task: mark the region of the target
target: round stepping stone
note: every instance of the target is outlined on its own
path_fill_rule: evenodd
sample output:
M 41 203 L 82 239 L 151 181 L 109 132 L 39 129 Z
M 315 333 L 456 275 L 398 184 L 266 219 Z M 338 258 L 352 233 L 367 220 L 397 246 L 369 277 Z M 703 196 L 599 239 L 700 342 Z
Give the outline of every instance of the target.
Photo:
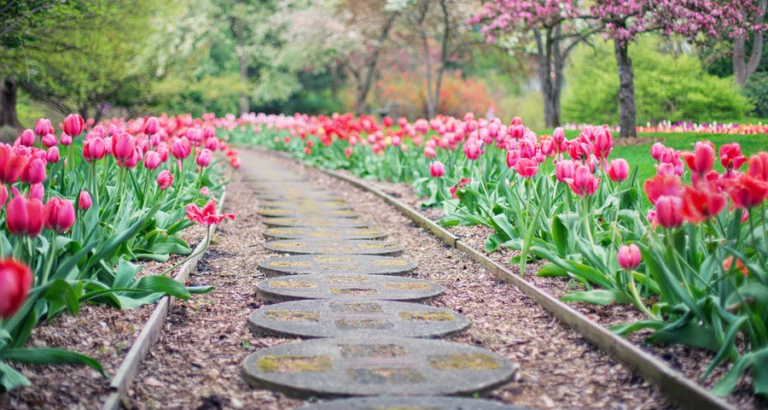
M 379 239 L 385 238 L 387 234 L 378 230 L 367 228 L 323 228 L 301 227 L 275 227 L 266 229 L 263 233 L 266 238 L 287 239 L 300 239 L 304 238 L 313 239 L 354 240 Z
M 383 336 L 416 338 L 425 337 L 441 337 L 462 331 L 469 327 L 470 321 L 465 317 L 449 310 L 415 303 L 363 300 L 304 300 L 269 305 L 253 311 L 249 317 L 249 328 L 255 335 L 283 335 L 310 338 L 335 338 L 358 335 L 362 332 L 367 337 Z
M 414 270 L 417 266 L 409 260 L 399 257 L 391 257 L 360 255 L 312 255 L 310 256 L 291 256 L 271 258 L 260 263 L 257 267 L 267 275 L 294 275 L 317 274 L 356 274 L 363 275 L 367 274 L 394 275 L 404 275 Z
M 381 337 L 383 338 L 364 337 L 321 339 L 285 344 L 262 350 L 247 357 L 244 362 L 243 377 L 251 385 L 258 388 L 278 390 L 294 396 L 369 396 L 390 395 L 407 396 L 471 394 L 491 390 L 510 381 L 516 372 L 516 366 L 507 359 L 487 350 L 446 341 Z
M 272 251 L 293 254 L 340 254 L 363 255 L 397 255 L 401 253 L 403 249 L 401 245 L 389 242 L 374 240 L 337 240 L 315 239 L 289 239 L 269 242 L 265 244 L 265 248 Z
M 375 397 L 367 398 L 360 398 L 342 399 L 319 404 L 314 404 L 302 407 L 298 410 L 525 410 L 519 407 L 508 405 L 486 400 L 448 397 Z
M 359 216 L 356 212 L 350 210 L 328 209 L 319 208 L 311 209 L 307 208 L 301 209 L 284 209 L 266 208 L 268 209 L 263 209 L 258 212 L 260 215 L 270 217 L 289 217 L 296 218 L 304 216 L 309 217 L 319 217 L 342 218 L 355 218 Z
M 257 288 L 260 298 L 271 301 L 280 301 L 300 299 L 329 299 L 340 300 L 355 299 L 417 301 L 425 300 L 443 294 L 443 286 L 424 280 L 382 275 L 299 275 L 297 276 L 284 276 L 266 279 L 257 284 Z
M 313 217 L 287 217 L 265 218 L 263 219 L 263 223 L 268 226 L 302 227 L 313 227 L 340 228 L 368 227 L 369 223 L 358 219 L 346 218 L 333 218 Z

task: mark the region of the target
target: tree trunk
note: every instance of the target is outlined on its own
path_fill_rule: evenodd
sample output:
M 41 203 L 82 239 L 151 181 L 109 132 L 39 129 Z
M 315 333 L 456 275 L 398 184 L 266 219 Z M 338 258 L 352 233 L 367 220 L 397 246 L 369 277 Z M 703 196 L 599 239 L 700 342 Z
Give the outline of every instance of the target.
M 538 50 L 539 65 L 538 69 L 541 91 L 544 103 L 544 115 L 547 128 L 553 128 L 559 125 L 559 114 L 560 110 L 559 103 L 559 99 L 560 87 L 555 85 L 555 79 L 556 75 L 553 75 L 552 66 L 553 55 L 556 50 L 552 43 L 558 41 L 553 38 L 551 30 L 547 30 L 546 39 L 542 39 L 540 30 L 534 30 Z
M 372 85 L 380 52 L 386 40 L 396 18 L 398 14 L 394 13 L 389 16 L 382 29 L 380 35 L 365 63 L 362 69 L 361 77 L 357 88 L 355 106 L 355 114 L 359 116 L 369 111 L 369 108 L 366 100 L 369 92 Z
M 746 37 L 742 36 L 734 39 L 732 57 L 734 77 L 737 83 L 744 87 L 748 78 L 755 73 L 760 63 L 762 56 L 764 37 L 764 31 L 758 30 L 754 35 L 751 53 L 748 60 L 746 53 Z M 764 15 L 768 6 L 768 0 L 761 0 L 758 6 L 759 12 L 755 17 L 754 26 L 762 26 L 764 21 Z M 742 12 L 742 15 L 747 18 L 746 13 Z
M 617 40 L 614 40 L 615 54 L 618 66 L 618 73 L 620 80 L 620 85 L 618 93 L 620 108 L 620 119 L 619 124 L 621 129 L 620 134 L 621 137 L 636 137 L 636 112 L 633 69 L 631 60 L 628 53 L 628 43 Z
M 234 35 L 238 52 L 239 76 L 242 83 L 247 85 L 248 77 L 248 63 L 245 52 L 243 50 L 245 46 L 245 39 L 242 20 L 236 17 L 230 17 L 230 27 Z M 238 99 L 239 110 L 241 114 L 250 112 L 250 100 L 247 92 L 241 92 Z
M 9 76 L 4 79 L 0 91 L 0 127 L 7 126 L 15 128 L 22 128 L 16 110 L 18 90 L 16 80 L 12 77 Z

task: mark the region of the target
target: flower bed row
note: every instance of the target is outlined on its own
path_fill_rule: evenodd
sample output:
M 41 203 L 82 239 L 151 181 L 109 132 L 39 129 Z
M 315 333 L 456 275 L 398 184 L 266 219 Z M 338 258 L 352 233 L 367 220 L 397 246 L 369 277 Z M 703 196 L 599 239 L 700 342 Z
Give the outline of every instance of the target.
M 140 275 L 142 261 L 166 262 L 171 254 L 192 257 L 189 247 L 178 235 L 195 222 L 208 225 L 226 216 L 214 213 L 215 201 L 209 198 L 223 187 L 221 167 L 213 152 L 223 152 L 233 168 L 239 167 L 238 154 L 216 135 L 216 119 L 209 115 L 197 120 L 190 116 L 108 120 L 96 125 L 73 113 L 60 124 L 60 137 L 48 119 L 40 119 L 33 130 L 25 130 L 12 145 L 0 144 L 0 203 L 4 204 L 0 226 L 0 381 L 0 390 L 9 390 L 30 382 L 13 367 L 13 363 L 63 363 L 87 365 L 103 372 L 99 362 L 85 356 L 55 348 L 24 348 L 34 326 L 65 312 L 76 314 L 82 303 L 99 303 L 126 310 L 153 303 L 166 294 L 187 300 L 192 294 L 213 290 L 207 287 L 189 288 L 167 276 L 178 264 L 157 275 Z
M 705 140 L 697 143 L 691 152 L 681 152 L 656 143 L 650 153 L 657 163 L 657 176 L 642 182 L 624 159 L 609 159 L 614 141 L 607 127 L 587 127 L 569 141 L 561 128 L 552 135 L 538 136 L 516 119 L 508 125 L 467 116 L 462 119 L 446 117 L 415 121 L 384 119 L 380 125 L 374 118 L 339 115 L 328 117 L 247 115 L 226 124 L 236 138 L 281 150 L 288 150 L 307 161 L 325 167 L 347 169 L 360 176 L 412 184 L 428 206 L 442 206 L 446 216 L 440 221 L 444 225 L 484 225 L 493 229 L 484 246 L 488 252 L 504 247 L 520 251 L 509 263 L 518 264 L 523 275 L 530 260 L 547 260 L 538 275 L 568 277 L 579 282 L 587 289 L 567 295 L 563 300 L 603 304 L 630 304 L 645 316 L 643 320 L 613 327 L 614 332 L 625 335 L 645 329 L 653 332 L 649 339 L 661 343 L 679 343 L 716 352 L 702 378 L 706 378 L 715 369 L 730 361 L 731 368 L 713 389 L 716 394 L 727 395 L 749 370 L 755 394 L 768 393 L 768 375 L 759 364 L 768 360 L 768 247 L 766 243 L 766 199 L 768 195 L 768 152 L 745 157 L 736 143 L 716 147 Z

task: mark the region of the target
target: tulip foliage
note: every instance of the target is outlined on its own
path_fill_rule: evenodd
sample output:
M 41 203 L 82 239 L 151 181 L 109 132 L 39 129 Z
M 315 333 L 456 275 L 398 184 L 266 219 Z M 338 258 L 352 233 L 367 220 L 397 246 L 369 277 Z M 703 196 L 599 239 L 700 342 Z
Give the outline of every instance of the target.
M 208 197 L 221 187 L 222 172 L 213 166 L 220 161 L 212 155 L 216 150 L 225 153 L 234 167 L 239 167 L 238 155 L 216 136 L 218 121 L 212 115 L 196 120 L 190 116 L 109 120 L 95 125 L 76 115 L 69 115 L 60 126 L 59 135 L 48 119 L 40 119 L 33 130 L 25 130 L 12 145 L 0 144 L 0 214 L 0 387 L 1 391 L 30 383 L 8 364 L 14 362 L 51 363 L 63 362 L 89 365 L 101 371 L 100 365 L 90 358 L 57 349 L 31 349 L 23 347 L 35 324 L 52 319 L 63 312 L 77 313 L 82 303 L 100 303 L 123 309 L 130 309 L 154 302 L 166 294 L 187 300 L 192 293 L 207 292 L 212 288 L 187 288 L 164 274 L 136 277 L 142 268 L 140 261 L 166 262 L 171 255 L 190 256 L 189 245 L 177 235 L 196 222 L 206 225 L 220 221 L 215 212 L 215 202 Z M 185 210 L 208 202 L 206 219 L 192 218 Z
M 345 115 L 311 117 L 298 114 L 292 117 L 249 114 L 227 120 L 233 138 L 279 150 L 291 151 L 298 157 L 322 167 L 347 169 L 361 177 L 412 183 L 416 192 L 425 197 L 424 206 L 440 206 L 444 209 L 443 225 L 485 225 L 493 230 L 484 247 L 489 253 L 503 247 L 519 251 L 509 264 L 518 265 L 523 276 L 530 261 L 545 261 L 537 275 L 569 278 L 583 288 L 562 298 L 566 301 L 599 304 L 631 304 L 646 318 L 612 328 L 622 335 L 649 328 L 651 340 L 661 343 L 678 343 L 713 351 L 715 356 L 702 378 L 727 361 L 734 364 L 714 389 L 718 394 L 729 394 L 745 371 L 752 370 L 755 393 L 768 395 L 768 375 L 756 364 L 768 361 L 768 259 L 766 203 L 768 199 L 768 152 L 746 157 L 737 143 L 718 146 L 703 140 L 686 153 L 656 143 L 649 153 L 656 162 L 657 176 L 640 182 L 637 170 L 623 158 L 612 158 L 613 131 L 607 126 L 584 126 L 576 138 L 568 139 L 561 127 L 551 135 L 537 135 L 516 118 L 510 123 L 475 118 L 471 113 L 460 119 L 440 116 L 430 120 L 383 119 L 382 124 L 370 117 Z

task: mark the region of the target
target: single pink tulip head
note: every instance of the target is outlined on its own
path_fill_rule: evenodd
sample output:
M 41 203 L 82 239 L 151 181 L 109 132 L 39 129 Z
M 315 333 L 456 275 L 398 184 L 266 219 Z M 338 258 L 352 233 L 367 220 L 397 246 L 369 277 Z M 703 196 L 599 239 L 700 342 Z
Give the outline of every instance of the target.
M 196 161 L 199 167 L 205 167 L 209 166 L 212 158 L 212 154 L 210 150 L 209 150 L 205 148 L 199 152 Z
M 73 137 L 76 137 L 80 135 L 84 129 L 85 123 L 82 117 L 78 114 L 70 114 L 64 119 L 63 129 L 65 133 Z
M 58 163 L 60 160 L 60 152 L 58 147 L 56 146 L 51 146 L 46 152 L 46 161 L 50 163 Z
M 35 138 L 35 133 L 30 129 L 25 129 L 22 133 L 18 140 L 20 145 L 30 147 L 34 145 L 36 137 Z
M 168 188 L 172 185 L 173 181 L 173 176 L 172 174 L 168 169 L 161 171 L 157 179 L 158 186 L 159 186 L 161 190 L 164 190 Z
M 430 166 L 430 172 L 432 177 L 435 178 L 439 178 L 443 176 L 445 172 L 445 169 L 443 164 L 439 161 L 434 161 Z
M 618 253 L 618 260 L 619 264 L 624 270 L 629 271 L 635 270 L 640 264 L 642 260 L 641 253 L 639 247 L 635 244 L 628 245 L 623 245 L 619 248 Z
M 84 211 L 88 211 L 91 207 L 93 203 L 90 194 L 86 191 L 84 190 L 80 192 L 79 197 L 78 206 L 79 210 Z
M 41 137 L 50 134 L 54 132 L 53 128 L 49 119 L 45 118 L 41 118 L 36 122 L 35 129 L 35 134 Z
M 42 143 L 44 146 L 49 148 L 58 145 L 58 140 L 55 134 L 51 133 L 47 134 L 45 134 L 42 138 Z
M 610 179 L 614 182 L 621 182 L 627 179 L 629 174 L 629 165 L 627 161 L 622 158 L 611 160 L 608 168 L 607 173 Z
M 75 212 L 73 204 L 68 200 L 56 197 L 53 197 L 45 204 L 45 226 L 47 229 L 54 230 L 60 233 L 64 233 L 71 228 L 75 221 Z

